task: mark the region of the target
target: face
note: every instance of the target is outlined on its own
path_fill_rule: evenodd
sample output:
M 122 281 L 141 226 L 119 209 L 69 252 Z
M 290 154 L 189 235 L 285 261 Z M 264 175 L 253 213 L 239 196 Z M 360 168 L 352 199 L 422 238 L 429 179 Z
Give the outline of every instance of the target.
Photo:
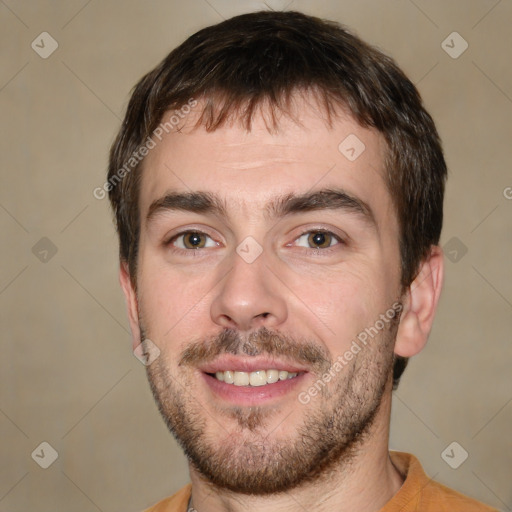
M 136 325 L 147 346 L 158 347 L 160 354 L 147 368 L 151 387 L 164 419 L 183 447 L 195 471 L 217 486 L 244 493 L 265 494 L 283 491 L 326 474 L 333 465 L 349 461 L 356 447 L 375 426 L 383 398 L 389 388 L 398 318 L 389 313 L 400 298 L 399 230 L 391 199 L 383 179 L 385 144 L 379 133 L 363 128 L 348 116 L 340 115 L 330 128 L 306 103 L 297 107 L 301 124 L 283 117 L 277 133 L 269 133 L 261 116 L 255 116 L 251 132 L 234 123 L 211 132 L 193 128 L 194 112 L 179 131 L 170 132 L 145 158 L 140 197 L 141 225 L 137 281 Z

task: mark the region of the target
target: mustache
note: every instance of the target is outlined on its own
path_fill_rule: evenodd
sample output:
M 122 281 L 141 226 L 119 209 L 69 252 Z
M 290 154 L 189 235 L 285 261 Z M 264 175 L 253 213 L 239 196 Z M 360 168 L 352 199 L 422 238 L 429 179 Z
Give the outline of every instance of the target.
M 331 366 L 333 362 L 328 352 L 317 344 L 308 340 L 298 340 L 282 333 L 278 333 L 263 327 L 243 337 L 240 332 L 233 329 L 226 329 L 209 339 L 192 343 L 182 352 L 179 362 L 179 366 L 196 366 L 200 364 L 209 363 L 219 356 L 226 353 L 237 355 L 255 356 L 262 355 L 274 357 L 283 357 L 308 366 L 316 373 L 325 373 Z

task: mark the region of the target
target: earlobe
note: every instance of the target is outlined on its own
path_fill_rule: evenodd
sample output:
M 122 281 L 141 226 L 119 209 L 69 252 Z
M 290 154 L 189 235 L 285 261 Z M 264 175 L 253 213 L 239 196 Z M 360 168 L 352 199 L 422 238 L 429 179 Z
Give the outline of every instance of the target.
M 137 296 L 132 284 L 128 267 L 128 265 L 125 261 L 120 263 L 119 279 L 121 287 L 125 296 L 127 310 L 132 336 L 132 351 L 141 343 Z
M 430 254 L 421 264 L 419 272 L 407 291 L 395 344 L 395 353 L 400 356 L 410 357 L 420 352 L 426 344 L 433 322 L 443 283 L 444 271 L 442 249 L 438 246 L 432 246 Z

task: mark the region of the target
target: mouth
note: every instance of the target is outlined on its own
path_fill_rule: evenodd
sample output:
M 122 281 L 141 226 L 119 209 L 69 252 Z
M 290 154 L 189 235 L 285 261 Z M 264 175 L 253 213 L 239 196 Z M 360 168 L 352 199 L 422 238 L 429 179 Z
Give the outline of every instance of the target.
M 199 368 L 204 381 L 211 392 L 217 400 L 225 401 L 240 406 L 251 406 L 269 403 L 292 393 L 309 372 L 305 368 L 283 361 L 259 357 L 245 358 L 229 355 L 225 355 L 214 362 Z
M 237 386 L 243 386 L 258 387 L 276 383 L 277 382 L 291 379 L 297 377 L 301 372 L 289 372 L 285 370 L 269 369 L 267 370 L 258 370 L 250 372 L 238 371 L 233 370 L 219 371 L 213 373 L 209 373 L 210 376 L 215 377 L 218 381 Z

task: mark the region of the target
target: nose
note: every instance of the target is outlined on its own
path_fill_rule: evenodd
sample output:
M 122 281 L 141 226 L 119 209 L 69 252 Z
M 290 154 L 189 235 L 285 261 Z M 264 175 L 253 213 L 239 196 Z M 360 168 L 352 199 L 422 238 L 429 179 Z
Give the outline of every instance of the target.
M 217 288 L 211 306 L 211 319 L 218 325 L 224 328 L 235 329 L 242 331 L 256 330 L 262 327 L 275 328 L 284 323 L 287 317 L 287 306 L 282 285 L 270 269 L 263 252 L 253 263 L 248 263 L 235 252 L 232 257 L 233 263 L 231 268 Z

